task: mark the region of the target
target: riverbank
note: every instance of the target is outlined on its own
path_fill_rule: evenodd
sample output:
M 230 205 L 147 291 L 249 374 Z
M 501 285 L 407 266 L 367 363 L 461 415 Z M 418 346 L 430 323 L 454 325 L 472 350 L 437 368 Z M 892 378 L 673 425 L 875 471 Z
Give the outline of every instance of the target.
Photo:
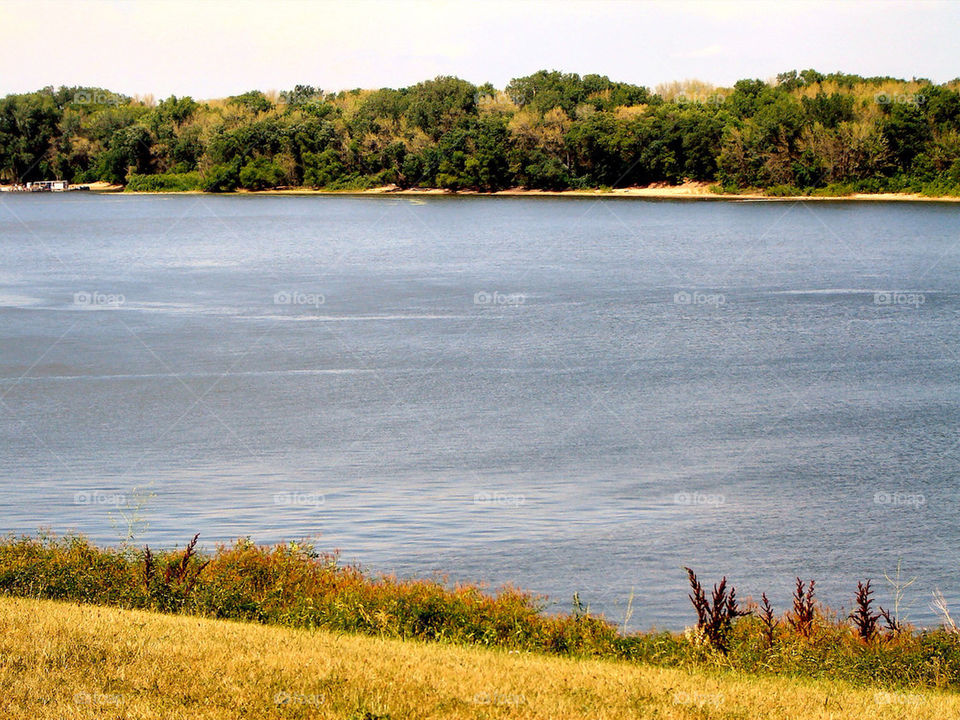
M 847 195 L 810 195 L 780 196 L 768 195 L 761 192 L 725 193 L 715 193 L 713 184 L 692 182 L 679 185 L 657 184 L 641 187 L 552 191 L 515 188 L 489 193 L 474 191 L 454 191 L 439 189 L 423 189 L 419 188 L 401 189 L 393 185 L 361 191 L 353 191 L 348 194 L 431 195 L 535 196 L 551 197 L 630 198 L 735 201 L 765 201 L 778 202 L 811 201 L 831 202 L 842 201 L 881 201 L 934 202 L 960 202 L 960 197 L 950 196 L 926 196 L 914 193 L 855 193 Z M 342 194 L 342 192 L 305 189 L 262 191 L 256 194 Z
M 360 190 L 331 190 L 306 187 L 293 187 L 253 191 L 241 189 L 229 194 L 246 195 L 292 195 L 359 196 L 382 195 L 409 196 L 565 197 L 580 198 L 624 198 L 742 202 L 747 201 L 786 202 L 808 201 L 815 202 L 960 202 L 959 196 L 927 196 L 916 193 L 854 193 L 843 195 L 797 195 L 781 196 L 769 195 L 762 192 L 720 193 L 714 191 L 712 184 L 692 182 L 679 185 L 656 184 L 644 187 L 604 188 L 554 191 L 514 188 L 491 192 L 468 190 L 455 191 L 441 188 L 402 188 L 390 185 Z M 87 183 L 92 193 L 121 193 L 125 195 L 201 195 L 212 194 L 198 190 L 149 192 L 145 191 L 125 191 L 124 186 L 102 182 Z
M 597 660 L 576 659 L 284 628 L 30 599 L 1 598 L 0 607 L 0 712 L 12 720 L 81 720 L 109 717 L 141 718 L 198 717 L 215 720 L 239 717 L 274 718 L 300 717 L 363 720 L 419 718 L 588 718 L 599 720 L 638 716 L 682 720 L 706 718 L 844 720 L 864 718 L 928 720 L 960 716 L 960 695 L 940 692 L 894 692 L 824 680 L 807 681 L 742 675 L 719 670 L 691 670 Z
M 681 633 L 654 630 L 625 632 L 630 612 L 621 621 L 591 614 L 574 593 L 571 613 L 546 614 L 542 599 L 509 587 L 495 592 L 478 585 L 449 585 L 441 581 L 369 575 L 356 566 L 340 565 L 337 557 L 294 542 L 267 548 L 242 540 L 209 554 L 198 551 L 196 537 L 184 550 L 160 552 L 133 548 L 97 548 L 80 537 L 44 537 L 0 540 L 0 597 L 43 599 L 246 622 L 379 638 L 499 649 L 501 653 L 600 660 L 673 668 L 724 669 L 762 677 L 827 679 L 891 691 L 960 690 L 960 633 L 954 625 L 918 631 L 889 615 L 885 629 L 877 605 L 855 601 L 860 618 L 873 618 L 868 633 L 848 616 L 818 604 L 810 586 L 799 585 L 791 611 L 778 613 L 733 598 L 733 588 L 723 580 L 730 599 L 689 613 L 695 626 Z M 692 597 L 705 592 L 691 572 Z

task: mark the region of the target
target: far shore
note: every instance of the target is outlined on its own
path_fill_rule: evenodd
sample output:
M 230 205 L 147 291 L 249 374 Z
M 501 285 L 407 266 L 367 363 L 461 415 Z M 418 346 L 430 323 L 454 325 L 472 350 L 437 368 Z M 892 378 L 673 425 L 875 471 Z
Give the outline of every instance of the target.
M 362 190 L 330 190 L 305 187 L 288 187 L 256 191 L 240 190 L 224 195 L 317 195 L 340 196 L 391 195 L 408 196 L 487 196 L 626 198 L 689 200 L 789 202 L 800 201 L 835 202 L 847 201 L 908 202 L 960 202 L 959 196 L 929 196 L 913 193 L 856 193 L 839 196 L 812 195 L 772 196 L 757 192 L 734 194 L 723 194 L 712 192 L 710 183 L 691 182 L 678 185 L 655 184 L 650 186 L 607 189 L 587 189 L 552 191 L 518 188 L 489 192 L 466 190 L 455 191 L 441 188 L 400 188 L 394 184 Z M 85 183 L 91 192 L 130 195 L 195 195 L 220 194 L 200 191 L 125 191 L 123 185 L 114 185 L 103 182 Z M 11 186 L 0 186 L 0 190 L 6 190 Z

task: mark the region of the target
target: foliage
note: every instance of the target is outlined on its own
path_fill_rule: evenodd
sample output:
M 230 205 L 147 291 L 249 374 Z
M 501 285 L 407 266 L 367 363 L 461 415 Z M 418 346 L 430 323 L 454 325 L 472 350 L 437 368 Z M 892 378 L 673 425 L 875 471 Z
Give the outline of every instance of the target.
M 774 645 L 778 622 L 774 613 L 773 608 L 764 592 L 761 597 L 762 601 L 759 616 L 762 623 L 762 634 L 768 648 Z
M 213 166 L 206 172 L 201 182 L 201 189 L 207 192 L 217 193 L 224 192 L 231 192 L 237 189 L 240 183 L 239 174 L 239 169 L 235 163 L 226 163 Z
M 960 94 L 956 84 L 802 70 L 781 73 L 774 82 L 746 78 L 725 89 L 690 80 L 663 86 L 656 91 L 603 77 L 543 70 L 512 80 L 503 91 L 452 77 L 438 77 L 409 87 L 327 93 L 306 84 L 272 95 L 254 90 L 222 100 L 203 102 L 175 95 L 157 102 L 118 95 L 101 88 L 52 88 L 0 98 L 0 181 L 17 182 L 61 177 L 76 182 L 104 181 L 160 190 L 180 189 L 177 180 L 144 181 L 139 176 L 201 173 L 200 187 L 213 193 L 291 185 L 336 189 L 371 187 L 380 184 L 494 191 L 516 186 L 553 190 L 703 181 L 733 193 L 749 188 L 777 196 L 863 192 L 908 192 L 929 195 L 960 195 Z
M 238 177 L 240 185 L 244 188 L 252 190 L 262 190 L 278 186 L 283 182 L 285 175 L 283 170 L 277 162 L 265 157 L 261 157 L 252 160 L 242 167 Z
M 815 581 L 810 579 L 808 586 L 797 576 L 793 600 L 793 611 L 789 618 L 789 622 L 797 636 L 807 638 L 813 633 L 816 616 Z
M 866 583 L 859 582 L 855 599 L 856 605 L 856 610 L 850 614 L 850 618 L 857 630 L 860 639 L 867 643 L 873 641 L 877 634 L 879 620 L 887 613 L 881 607 L 878 613 L 872 610 L 873 599 L 872 594 L 871 581 L 867 579 Z
M 336 554 L 318 553 L 308 544 L 292 543 L 263 548 L 243 539 L 210 553 L 199 552 L 196 536 L 184 549 L 163 551 L 99 548 L 79 537 L 42 537 L 9 538 L 0 542 L 0 595 L 69 601 L 399 638 L 482 645 L 520 651 L 610 658 L 689 668 L 708 666 L 760 673 L 827 678 L 904 688 L 930 687 L 960 689 L 960 635 L 952 625 L 917 632 L 905 624 L 881 630 L 864 594 L 868 587 L 860 585 L 860 615 L 851 622 L 814 603 L 813 583 L 799 583 L 794 610 L 778 620 L 764 595 L 762 606 L 740 609 L 732 589 L 721 581 L 710 598 L 689 571 L 699 626 L 681 634 L 653 630 L 628 634 L 603 617 L 590 614 L 576 596 L 572 614 L 545 614 L 542 599 L 509 587 L 492 594 L 475 585 L 449 585 L 438 580 L 401 580 L 391 576 L 371 576 L 355 566 L 341 564 Z M 870 642 L 865 642 L 858 617 L 871 618 Z
M 200 189 L 203 179 L 198 171 L 182 173 L 165 173 L 152 175 L 142 174 L 132 174 L 128 176 L 125 191 L 146 192 L 194 191 Z
M 721 582 L 713 587 L 712 600 L 708 599 L 706 593 L 692 569 L 685 567 L 692 592 L 689 597 L 697 613 L 697 629 L 703 633 L 713 648 L 725 655 L 729 652 L 728 638 L 734 621 L 751 613 L 739 610 L 735 589 L 731 586 L 728 590 L 726 577 L 722 578 Z

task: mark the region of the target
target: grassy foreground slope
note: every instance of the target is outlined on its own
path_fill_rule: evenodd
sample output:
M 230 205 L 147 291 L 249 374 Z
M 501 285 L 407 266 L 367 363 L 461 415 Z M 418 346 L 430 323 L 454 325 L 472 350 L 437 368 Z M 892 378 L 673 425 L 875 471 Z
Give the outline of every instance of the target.
M 703 673 L 628 663 L 511 653 L 489 649 L 374 638 L 29 599 L 1 598 L 0 615 L 0 717 L 13 719 L 110 718 L 357 718 L 562 718 L 763 719 L 960 718 L 960 695 L 930 692 L 900 693 L 862 689 L 835 682 Z

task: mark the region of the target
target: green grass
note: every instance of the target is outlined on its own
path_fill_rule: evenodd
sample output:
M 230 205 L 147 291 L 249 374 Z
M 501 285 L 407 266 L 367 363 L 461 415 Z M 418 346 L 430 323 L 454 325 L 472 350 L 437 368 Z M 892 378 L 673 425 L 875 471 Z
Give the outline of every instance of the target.
M 189 549 L 154 554 L 139 548 L 98 548 L 80 537 L 20 537 L 0 541 L 0 595 L 68 601 L 118 607 L 391 638 L 479 646 L 521 652 L 637 662 L 677 668 L 722 669 L 754 674 L 841 680 L 850 684 L 906 690 L 934 688 L 960 689 L 960 637 L 947 629 L 883 631 L 867 642 L 861 640 L 849 621 L 818 605 L 810 637 L 796 633 L 787 617 L 779 617 L 771 643 L 757 614 L 735 619 L 729 633 L 727 654 L 717 650 L 697 631 L 620 633 L 616 625 L 577 606 L 568 614 L 546 614 L 543 599 L 510 587 L 491 594 L 483 587 L 370 575 L 356 566 L 339 564 L 336 555 L 315 553 L 310 546 L 291 544 L 263 548 L 243 540 L 204 556 Z

